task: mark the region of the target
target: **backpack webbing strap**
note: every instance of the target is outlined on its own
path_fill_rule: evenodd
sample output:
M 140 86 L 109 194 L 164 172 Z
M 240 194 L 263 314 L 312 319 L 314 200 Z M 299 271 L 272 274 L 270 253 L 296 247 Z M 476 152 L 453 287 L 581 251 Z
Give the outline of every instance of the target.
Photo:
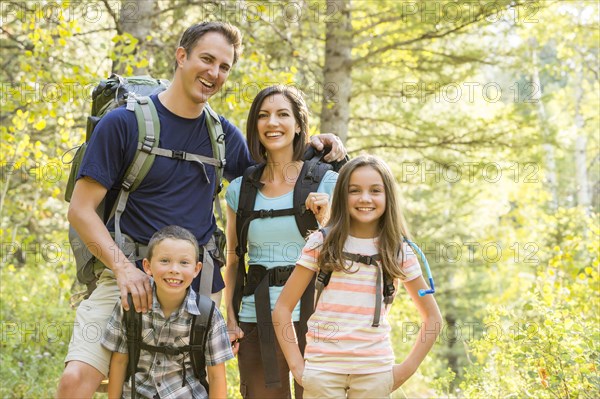
M 194 315 L 192 319 L 192 325 L 190 335 L 190 345 L 200 349 L 191 351 L 191 356 L 192 366 L 194 374 L 209 394 L 209 388 L 206 371 L 205 356 L 206 344 L 211 327 L 211 323 L 215 307 L 215 303 L 207 296 L 196 294 L 197 303 L 200 313 L 198 316 Z
M 120 223 L 120 219 L 125 209 L 130 192 L 135 191 L 150 169 L 154 160 L 154 156 L 150 151 L 158 146 L 160 135 L 160 125 L 157 112 L 153 102 L 149 97 L 138 97 L 131 95 L 127 101 L 127 109 L 135 112 L 138 124 L 138 141 L 141 147 L 136 152 L 133 161 L 128 168 L 125 174 L 121 189 L 109 218 L 114 214 L 115 222 L 115 241 L 119 248 L 123 248 L 124 240 L 121 232 Z
M 261 265 L 249 265 L 247 285 L 244 289 L 244 296 L 254 294 L 255 300 L 257 327 L 261 359 L 264 371 L 265 387 L 272 389 L 281 387 L 278 363 L 275 348 L 272 341 L 274 331 L 271 310 L 271 300 L 269 287 L 276 286 L 283 287 L 294 270 L 296 265 L 267 268 Z M 298 342 L 301 353 L 304 354 L 306 343 L 307 322 L 313 311 L 314 277 L 303 293 L 301 298 Z
M 317 192 L 320 184 L 327 171 L 334 169 L 331 165 L 322 162 L 320 156 L 316 156 L 304 162 L 294 189 L 293 194 L 293 207 L 299 211 L 294 214 L 297 226 L 300 233 L 303 237 L 310 231 L 318 229 L 318 223 L 313 213 L 306 210 L 305 203 L 306 199 L 311 192 Z
M 238 244 L 236 248 L 236 254 L 238 257 L 238 267 L 236 275 L 236 284 L 235 282 L 232 304 L 236 318 L 239 323 L 239 312 L 243 295 L 243 291 L 246 281 L 245 255 L 247 251 L 247 235 L 243 234 L 245 221 L 245 210 L 253 211 L 254 209 L 257 191 L 263 186 L 260 181 L 260 177 L 265 166 L 264 163 L 247 168 L 244 172 L 240 188 L 238 208 L 236 215 L 236 235 L 238 239 Z M 245 229 L 247 234 L 247 227 L 246 225 Z
M 208 242 L 202 246 L 203 250 L 201 262 L 203 263 L 202 272 L 200 275 L 199 291 L 197 292 L 201 295 L 205 295 L 209 298 L 212 292 L 212 287 L 214 275 L 215 263 L 213 258 L 211 254 L 216 250 L 215 236 L 211 235 Z
M 343 252 L 343 256 L 352 261 L 365 264 L 370 265 L 375 267 L 377 271 L 376 290 L 375 307 L 374 316 L 373 320 L 372 327 L 379 327 L 380 323 L 381 308 L 382 296 L 382 268 L 378 261 L 380 260 L 380 255 L 367 256 L 353 253 Z
M 208 297 L 196 293 L 196 301 L 200 314 L 192 316 L 190 329 L 189 344 L 180 347 L 164 346 L 159 347 L 147 344 L 142 341 L 142 314 L 135 311 L 131 294 L 128 294 L 128 301 L 130 310 L 124 312 L 124 322 L 126 330 L 127 344 L 129 356 L 126 379 L 131 377 L 131 382 L 132 398 L 135 399 L 136 395 L 135 384 L 135 375 L 140 356 L 141 349 L 154 353 L 162 353 L 167 355 L 176 356 L 189 353 L 194 374 L 199 381 L 204 387 L 207 393 L 209 392 L 209 386 L 207 380 L 205 357 L 206 344 L 211 327 L 211 324 L 215 306 L 214 302 Z M 183 385 L 185 385 L 185 364 L 183 364 Z
M 142 340 L 142 317 L 141 313 L 136 312 L 134 306 L 131 294 L 128 294 L 129 311 L 124 311 L 124 322 L 126 331 L 128 354 L 129 359 L 128 361 L 126 381 L 129 376 L 131 379 L 131 395 L 132 399 L 136 398 L 137 394 L 135 386 L 135 374 L 137 370 L 137 365 L 139 360 Z
M 387 305 L 391 304 L 393 300 L 394 288 L 392 279 L 388 277 L 387 273 L 384 273 L 380 264 L 381 258 L 379 254 L 369 256 L 346 252 L 342 252 L 343 256 L 347 259 L 352 261 L 374 266 L 377 271 L 376 290 L 375 307 L 372 327 L 377 327 L 380 325 L 381 309 L 381 304 L 382 300 Z M 315 309 L 323 290 L 328 284 L 333 272 L 329 272 L 319 271 L 315 284 L 316 295 L 315 296 Z M 323 235 L 323 244 L 330 228 L 323 228 L 319 230 Z
M 247 169 L 244 173 L 240 189 L 238 209 L 236 215 L 236 233 L 238 240 L 236 251 L 238 258 L 238 267 L 233 299 L 233 308 L 238 315 L 242 298 L 242 293 L 246 284 L 245 255 L 247 251 L 247 240 L 249 225 L 252 220 L 259 218 L 267 218 L 293 215 L 300 234 L 304 237 L 311 230 L 318 228 L 318 224 L 313 213 L 307 210 L 304 203 L 310 192 L 316 192 L 326 172 L 332 169 L 331 165 L 321 162 L 322 155 L 320 153 L 312 158 L 304 162 L 293 190 L 293 208 L 275 210 L 271 209 L 254 210 L 256 196 L 262 185 L 260 179 L 266 164 L 255 165 Z
M 205 119 L 210 138 L 214 158 L 220 162 L 220 166 L 216 166 L 215 171 L 216 175 L 215 182 L 215 190 L 213 196 L 213 201 L 215 205 L 218 217 L 222 220 L 223 219 L 222 212 L 218 195 L 222 188 L 222 182 L 224 167 L 226 164 L 225 137 L 220 119 L 217 113 L 206 103 L 204 107 Z
M 327 273 L 320 269 L 317 275 L 315 283 L 315 291 L 314 308 L 316 309 L 320 297 L 323 290 L 328 284 L 331 278 L 332 272 Z M 324 227 L 318 230 L 322 235 L 322 245 L 323 245 L 328 234 L 332 227 Z

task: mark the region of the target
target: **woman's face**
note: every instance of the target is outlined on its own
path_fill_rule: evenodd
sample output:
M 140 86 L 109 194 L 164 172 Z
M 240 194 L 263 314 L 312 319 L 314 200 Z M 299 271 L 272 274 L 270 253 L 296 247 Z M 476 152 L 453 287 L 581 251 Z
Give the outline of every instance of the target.
M 257 123 L 258 136 L 261 143 L 265 148 L 268 153 L 281 152 L 283 151 L 293 153 L 293 143 L 295 135 L 300 132 L 300 127 L 295 118 L 291 102 L 282 94 L 278 93 L 264 99 L 259 109 Z

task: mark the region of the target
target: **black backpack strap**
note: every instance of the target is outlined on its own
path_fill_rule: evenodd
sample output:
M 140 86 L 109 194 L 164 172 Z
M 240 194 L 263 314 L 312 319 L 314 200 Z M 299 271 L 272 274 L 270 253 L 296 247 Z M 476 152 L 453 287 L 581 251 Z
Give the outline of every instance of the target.
M 304 161 L 303 165 L 296 183 L 294 187 L 293 198 L 293 208 L 301 211 L 294 214 L 297 226 L 301 235 L 305 237 L 309 231 L 318 229 L 318 223 L 313 213 L 306 210 L 305 203 L 306 199 L 311 192 L 316 192 L 321 182 L 327 171 L 334 169 L 330 164 L 324 163 L 321 159 L 323 155 L 317 155 L 309 159 Z
M 249 215 L 253 212 L 257 193 L 262 186 L 260 179 L 265 166 L 264 164 L 252 166 L 246 169 L 242 178 L 238 205 L 238 209 L 236 215 L 236 234 L 238 242 L 236 249 L 236 253 L 238 257 L 238 266 L 232 302 L 236 320 L 238 317 L 241 305 L 243 290 L 246 283 L 245 255 L 247 251 L 247 236 L 250 219 Z
M 332 271 L 326 272 L 320 269 L 315 281 L 315 293 L 314 308 L 316 309 L 317 304 L 323 290 L 328 284 L 332 275 Z M 318 230 L 322 233 L 323 238 L 322 243 L 324 243 L 326 238 L 328 234 L 331 229 L 330 227 L 325 227 Z
M 369 256 L 353 253 L 343 252 L 343 256 L 351 261 L 365 264 L 370 265 L 375 267 L 377 271 L 376 291 L 375 306 L 374 317 L 372 325 L 374 327 L 378 327 L 380 324 L 381 307 L 382 297 L 382 283 L 383 275 L 382 268 L 379 261 L 381 259 L 379 254 Z
M 352 261 L 374 266 L 377 270 L 376 295 L 374 317 L 372 326 L 377 328 L 380 324 L 381 306 L 382 299 L 386 305 L 391 304 L 395 290 L 393 283 L 393 279 L 381 269 L 380 262 L 381 258 L 379 254 L 369 256 L 352 253 L 343 252 L 343 256 Z M 320 269 L 315 282 L 315 309 L 323 289 L 328 285 L 332 272 L 325 272 Z M 323 243 L 331 228 L 327 227 L 319 230 L 323 235 Z M 383 279 L 383 293 L 381 288 L 382 284 Z
M 324 156 L 328 154 L 331 150 L 331 147 L 325 147 L 322 151 L 317 151 L 311 144 L 307 144 L 303 157 L 304 160 L 318 159 L 319 161 L 326 162 L 322 161 Z M 349 156 L 347 155 L 340 161 L 336 161 L 328 163 L 332 167 L 333 171 L 338 172 L 344 164 L 346 164 L 349 160 Z
M 215 304 L 209 297 L 198 294 L 196 296 L 197 303 L 200 313 L 198 316 L 194 315 L 192 319 L 192 324 L 190 334 L 190 343 L 191 349 L 190 353 L 192 364 L 194 374 L 206 390 L 208 395 L 209 387 L 207 379 L 205 356 L 206 344 L 211 327 Z M 198 347 L 202 349 L 197 350 Z
M 133 399 L 137 396 L 135 385 L 135 373 L 136 373 L 140 355 L 142 336 L 141 332 L 142 328 L 142 314 L 135 311 L 131 294 L 128 294 L 128 298 L 129 310 L 124 312 L 123 320 L 126 330 L 128 353 L 128 359 L 127 374 L 125 380 L 131 377 L 131 394 Z

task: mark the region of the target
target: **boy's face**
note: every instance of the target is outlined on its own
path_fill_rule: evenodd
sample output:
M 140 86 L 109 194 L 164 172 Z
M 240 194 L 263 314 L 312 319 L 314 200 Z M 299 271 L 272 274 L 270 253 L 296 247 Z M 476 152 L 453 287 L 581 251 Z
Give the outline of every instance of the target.
M 202 263 L 197 261 L 195 247 L 189 242 L 185 240 L 166 238 L 157 244 L 154 248 L 151 261 L 144 259 L 143 262 L 144 269 L 148 275 L 153 276 L 157 290 L 157 295 L 161 296 L 166 295 L 170 296 L 185 295 L 187 289 L 190 285 L 201 269 Z
M 183 89 L 187 97 L 193 102 L 197 104 L 206 103 L 208 99 L 219 91 L 229 75 L 230 70 L 233 65 L 234 55 L 234 47 L 229 43 L 224 35 L 218 32 L 206 32 L 198 41 L 189 54 L 181 47 L 178 48 L 176 54 L 178 65 L 177 69 L 181 75 L 183 82 Z

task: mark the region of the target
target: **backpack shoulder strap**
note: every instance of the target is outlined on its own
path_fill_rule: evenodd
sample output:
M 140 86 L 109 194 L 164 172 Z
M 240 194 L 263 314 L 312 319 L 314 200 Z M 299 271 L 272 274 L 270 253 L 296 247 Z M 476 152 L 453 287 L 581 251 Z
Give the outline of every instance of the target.
M 324 270 L 319 269 L 319 272 L 316 278 L 315 283 L 315 296 L 314 309 L 316 309 L 320 296 L 323 290 L 328 284 L 332 274 L 332 271 L 328 272 L 322 271 Z M 323 244 L 327 236 L 331 229 L 330 227 L 324 227 L 318 230 L 323 234 Z
M 254 209 L 257 192 L 262 186 L 260 180 L 265 164 L 258 164 L 250 167 L 245 170 L 241 181 L 238 208 L 236 214 L 236 231 L 237 241 L 236 254 L 238 257 L 238 266 L 232 302 L 236 319 L 239 312 L 246 278 L 245 259 L 245 255 L 247 251 L 247 236 L 249 224 L 252 219 L 250 217 Z
M 214 158 L 220 161 L 220 166 L 215 166 L 215 190 L 213 198 L 218 215 L 222 220 L 222 213 L 219 200 L 218 199 L 218 195 L 222 189 L 222 182 L 224 167 L 226 163 L 225 140 L 225 136 L 223 130 L 221 121 L 218 114 L 206 103 L 204 107 L 205 118 L 212 148 Z
M 250 167 L 245 170 L 241 181 L 237 212 L 236 213 L 236 233 L 238 240 L 238 246 L 236 252 L 238 256 L 243 256 L 246 251 L 248 224 L 249 226 L 250 216 L 254 209 L 257 193 L 263 184 L 259 181 L 266 164 L 258 164 Z
M 131 377 L 131 386 L 132 398 L 136 398 L 135 375 L 140 356 L 142 336 L 141 332 L 142 328 L 142 314 L 135 311 L 131 294 L 128 294 L 129 311 L 124 311 L 123 321 L 126 331 L 128 354 L 128 362 L 126 379 Z
M 153 164 L 155 156 L 151 151 L 158 147 L 160 136 L 160 125 L 157 112 L 153 101 L 148 97 L 140 97 L 130 94 L 127 103 L 127 109 L 134 112 L 138 123 L 138 143 L 136 152 L 134 158 L 125 173 L 121 189 L 109 218 L 114 215 L 115 219 L 115 241 L 120 248 L 124 246 L 124 241 L 120 227 L 120 218 L 125 209 L 128 199 L 130 193 L 136 190 L 141 182 L 145 177 Z
M 334 170 L 332 166 L 326 163 L 322 162 L 320 157 L 316 156 L 308 160 L 305 160 L 294 188 L 293 197 L 293 208 L 303 210 L 294 214 L 297 226 L 301 235 L 305 237 L 308 232 L 318 228 L 318 224 L 313 212 L 306 212 L 305 202 L 310 192 L 316 192 L 323 178 L 327 171 Z
M 190 353 L 194 374 L 209 393 L 209 387 L 207 380 L 205 357 L 205 352 L 206 344 L 211 327 L 212 320 L 215 307 L 215 303 L 209 297 L 196 293 L 196 300 L 201 315 L 193 315 L 190 336 L 190 346 L 193 348 Z M 197 348 L 201 348 L 199 351 Z

